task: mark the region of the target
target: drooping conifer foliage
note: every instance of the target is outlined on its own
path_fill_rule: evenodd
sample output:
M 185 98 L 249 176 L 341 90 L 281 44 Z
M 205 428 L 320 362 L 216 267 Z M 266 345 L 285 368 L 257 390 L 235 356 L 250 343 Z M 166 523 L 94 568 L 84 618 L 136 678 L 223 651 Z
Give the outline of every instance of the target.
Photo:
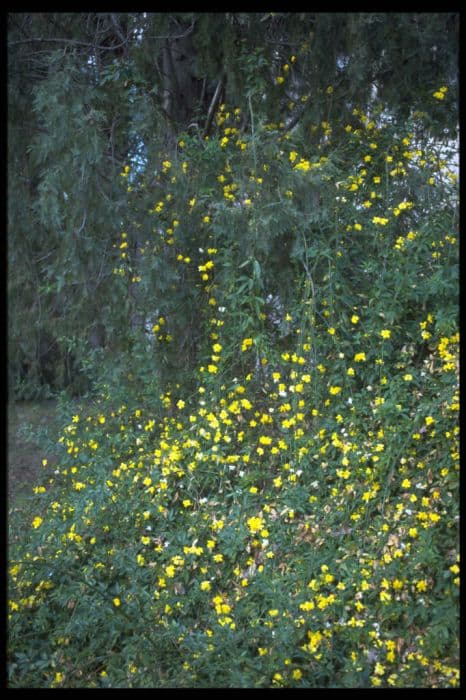
M 335 228 L 334 184 L 325 188 L 315 172 L 303 188 L 306 213 L 300 200 L 286 200 L 288 173 L 281 172 L 282 144 L 316 158 L 325 152 L 334 180 L 341 181 L 352 166 L 347 128 L 358 129 L 359 114 L 380 109 L 384 125 L 422 115 L 416 127 L 416 141 L 425 144 L 432 137 L 452 140 L 456 127 L 457 16 L 449 14 L 319 14 L 311 13 L 119 14 L 10 14 L 8 39 L 9 143 L 9 277 L 11 382 L 18 396 L 69 386 L 77 394 L 87 389 L 82 367 L 90 352 L 107 348 L 114 368 L 116 355 L 133 351 L 133 344 L 142 338 L 163 300 L 179 310 L 177 344 L 163 349 L 171 373 L 180 366 L 191 372 L 199 360 L 200 310 L 192 284 L 178 284 L 180 266 L 172 265 L 174 248 L 162 245 L 163 228 L 171 228 L 167 212 L 195 202 L 193 217 L 178 230 L 189 239 L 190 251 L 198 251 L 219 224 L 220 212 L 210 227 L 198 219 L 203 208 L 205 217 L 220 189 L 220 202 L 240 204 L 239 196 L 225 197 L 216 178 L 225 177 L 225 187 L 241 187 L 245 200 L 261 191 L 260 202 L 246 227 L 235 209 L 234 245 L 245 254 L 240 263 L 257 254 L 262 276 L 255 281 L 256 297 L 274 295 L 282 305 L 293 296 L 303 237 L 297 233 L 296 216 L 312 217 L 326 227 Z M 122 290 L 115 285 L 114 272 L 121 232 L 125 232 L 129 267 Z M 236 164 L 244 183 L 234 182 L 222 169 Z M 441 101 L 431 96 L 444 82 L 449 90 Z M 175 184 L 175 168 L 186 162 L 185 169 Z M 170 193 L 171 205 L 155 211 Z M 232 263 L 230 284 L 235 284 L 236 268 Z M 139 281 L 144 265 L 151 270 Z
M 457 107 L 458 15 L 447 13 L 42 13 L 12 14 L 8 31 L 9 177 L 8 285 L 10 390 L 20 399 L 60 390 L 81 398 L 78 406 L 62 399 L 63 429 L 56 439 L 58 467 L 43 466 L 42 479 L 34 487 L 26 536 L 13 530 L 25 513 L 13 508 L 9 574 L 9 683 L 19 687 L 444 687 L 458 685 L 458 272 Z

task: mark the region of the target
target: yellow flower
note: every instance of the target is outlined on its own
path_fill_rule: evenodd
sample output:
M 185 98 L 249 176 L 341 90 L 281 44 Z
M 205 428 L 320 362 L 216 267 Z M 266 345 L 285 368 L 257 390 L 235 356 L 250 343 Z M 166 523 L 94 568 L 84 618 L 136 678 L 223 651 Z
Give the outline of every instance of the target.
M 364 352 L 360 352 L 355 354 L 354 359 L 355 362 L 361 362 L 366 360 L 366 356 Z
M 170 578 L 173 578 L 175 575 L 175 567 L 172 565 L 168 565 L 165 567 L 165 571 L 166 575 Z
M 43 521 L 43 520 L 41 517 L 37 516 L 33 519 L 32 523 L 32 527 L 36 528 L 35 529 L 39 528 Z
M 219 531 L 223 529 L 224 525 L 224 521 L 222 520 L 214 520 L 211 526 L 211 529 L 214 531 Z
M 116 596 L 113 600 L 113 603 L 115 607 L 117 607 L 121 606 L 121 600 L 117 597 Z
M 354 324 L 358 323 L 360 317 L 358 315 L 354 314 L 353 314 L 351 318 L 351 323 Z
M 270 445 L 272 442 L 272 438 L 268 436 L 260 436 L 259 440 L 260 444 L 266 445 Z
M 247 520 L 247 524 L 249 528 L 252 533 L 255 533 L 259 531 L 263 528 L 264 524 L 263 518 L 261 517 L 253 516 Z
M 305 649 L 311 652 L 311 653 L 315 653 L 317 650 L 323 637 L 322 633 L 319 631 L 314 632 L 308 631 L 307 633 L 309 641 L 307 645 L 305 645 Z
M 295 166 L 295 169 L 298 170 L 308 171 L 310 168 L 310 163 L 308 160 L 302 159 L 301 159 L 299 163 Z
M 389 339 L 391 336 L 391 331 L 387 329 L 382 329 L 380 332 L 381 337 L 385 339 Z

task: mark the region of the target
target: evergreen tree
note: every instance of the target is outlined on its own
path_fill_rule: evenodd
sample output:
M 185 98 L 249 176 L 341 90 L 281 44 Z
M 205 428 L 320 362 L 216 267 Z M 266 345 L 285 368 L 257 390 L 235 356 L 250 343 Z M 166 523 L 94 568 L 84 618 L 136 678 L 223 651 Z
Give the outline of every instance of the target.
M 261 141 L 264 128 L 295 147 L 327 153 L 329 168 L 345 170 L 347 126 L 357 127 L 360 112 L 369 113 L 375 105 L 382 105 L 385 119 L 406 121 L 422 109 L 425 100 L 441 83 L 448 86 L 448 99 L 424 116 L 421 138 L 454 139 L 457 126 L 456 93 L 458 14 L 444 13 L 10 13 L 8 25 L 9 189 L 9 342 L 13 384 L 26 377 L 26 386 L 51 383 L 56 389 L 72 379 L 90 351 L 103 344 L 103 326 L 112 364 L 126 352 L 134 353 L 134 342 L 144 345 L 151 319 L 164 304 L 176 327 L 180 346 L 165 349 L 160 360 L 170 375 L 182 367 L 190 372 L 198 360 L 203 330 L 201 305 L 185 272 L 181 284 L 170 246 L 161 246 L 156 233 L 171 226 L 166 214 L 148 213 L 168 195 L 206 201 L 213 191 L 208 172 L 230 164 L 223 147 L 228 110 L 235 110 L 233 133 L 250 155 L 248 178 L 260 178 L 260 149 L 274 150 L 276 139 Z M 244 226 L 244 215 L 218 214 L 227 218 L 234 235 L 229 248 L 231 278 L 222 280 L 223 289 L 242 289 L 241 297 L 260 314 L 267 298 L 278 306 L 293 297 L 297 252 L 300 248 L 286 207 L 279 207 L 281 214 L 271 207 Z M 301 215 L 329 226 L 334 216 L 331 192 L 318 177 L 300 195 Z M 184 162 L 180 142 L 187 143 L 192 175 L 177 193 L 171 192 L 170 169 Z M 210 241 L 198 220 L 183 242 L 192 254 Z M 114 272 L 121 244 L 131 265 L 116 285 Z M 237 281 L 235 266 L 250 261 L 252 273 L 245 285 Z M 283 175 L 277 165 L 266 186 L 285 191 Z M 331 147 L 324 126 L 332 122 Z M 245 200 L 252 186 L 243 182 Z M 142 251 L 150 248 L 153 242 L 150 262 Z

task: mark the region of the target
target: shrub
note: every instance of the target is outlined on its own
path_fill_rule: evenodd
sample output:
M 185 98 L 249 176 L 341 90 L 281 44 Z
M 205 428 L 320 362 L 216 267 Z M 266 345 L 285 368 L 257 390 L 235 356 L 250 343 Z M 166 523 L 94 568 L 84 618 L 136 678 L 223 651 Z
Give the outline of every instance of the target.
M 141 308 L 149 309 L 154 283 L 160 294 L 149 341 L 135 340 L 121 366 L 133 382 L 107 378 L 96 406 L 68 416 L 58 442 L 62 457 L 53 473 L 45 464 L 27 536 L 12 538 L 9 569 L 9 670 L 11 687 L 445 687 L 458 685 L 458 402 L 457 261 L 455 178 L 433 146 L 423 141 L 419 116 L 401 130 L 382 115 L 357 113 L 358 125 L 333 142 L 331 124 L 314 125 L 312 140 L 258 123 L 251 138 L 234 131 L 235 110 L 223 107 L 218 118 L 219 133 L 205 142 L 185 135 L 178 163 L 163 160 L 164 199 L 151 204 L 146 243 L 137 252 L 139 282 L 134 282 L 135 254 L 129 245 L 152 195 L 142 174 L 136 173 L 128 191 L 128 219 L 116 242 L 115 290 L 123 302 L 129 284 L 137 284 Z

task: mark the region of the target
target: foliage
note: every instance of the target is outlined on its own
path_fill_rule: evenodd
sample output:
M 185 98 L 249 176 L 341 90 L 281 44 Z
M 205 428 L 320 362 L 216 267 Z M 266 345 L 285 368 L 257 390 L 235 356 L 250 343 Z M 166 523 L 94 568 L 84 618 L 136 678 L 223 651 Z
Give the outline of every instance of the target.
M 235 183 L 252 196 L 265 189 L 256 179 L 261 178 L 273 189 L 281 176 L 295 185 L 292 175 L 275 155 L 273 132 L 304 144 L 300 157 L 317 157 L 323 137 L 321 123 L 332 123 L 333 146 L 341 142 L 340 149 L 326 148 L 332 177 L 337 166 L 344 174 L 350 166 L 345 154 L 346 127 L 358 128 L 359 117 L 352 112 L 360 108 L 365 115 L 381 101 L 392 120 L 409 120 L 429 100 L 422 122 L 423 136 L 454 139 L 457 126 L 458 15 L 453 13 L 12 13 L 8 16 L 8 109 L 9 109 L 9 380 L 13 394 L 22 399 L 67 387 L 75 396 L 89 391 L 105 364 L 111 374 L 119 357 L 134 356 L 136 343 L 142 361 L 145 329 L 169 289 L 173 308 L 183 310 L 178 325 L 196 330 L 199 319 L 192 309 L 198 294 L 190 283 L 178 285 L 168 249 L 152 257 L 151 275 L 141 274 L 139 250 L 152 238 L 158 217 L 165 224 L 167 205 L 161 217 L 148 212 L 170 192 L 184 204 L 197 197 L 191 219 L 196 229 L 183 233 L 198 252 L 207 234 L 195 216 L 220 188 L 210 173 L 245 164 L 248 173 Z M 252 229 L 243 229 L 243 218 L 236 209 L 233 223 L 230 208 L 222 209 L 236 244 L 247 253 L 240 263 L 255 254 L 255 299 L 261 299 L 261 288 L 271 295 L 278 286 L 283 306 L 294 294 L 278 252 L 283 251 L 283 259 L 294 249 L 296 234 L 287 228 L 287 215 L 296 226 L 307 226 L 310 209 L 297 215 L 282 188 L 267 210 L 249 220 Z M 132 276 L 126 280 L 125 294 L 114 284 L 115 232 L 123 232 L 122 224 L 133 227 L 128 234 L 135 253 L 132 257 Z M 167 372 L 174 364 L 192 374 L 199 361 L 198 341 L 186 340 L 181 357 L 167 355 Z M 178 145 L 184 131 L 190 171 L 186 176 L 183 196 L 181 181 L 174 188 L 162 162 L 173 163 L 173 170 L 185 159 Z M 133 178 L 139 181 L 134 195 L 128 200 L 117 175 L 131 165 Z M 262 266 L 258 247 L 275 245 L 274 267 Z M 316 215 L 320 174 L 313 171 L 313 199 L 308 205 Z M 234 106 L 241 112 L 225 122 L 220 109 L 222 102 Z M 319 208 L 319 219 L 329 227 L 332 203 Z M 448 88 L 443 100 L 431 99 L 440 85 Z M 219 147 L 217 135 L 230 139 L 227 147 Z M 238 138 L 247 152 L 234 154 Z M 301 200 L 312 175 L 301 182 Z M 146 290 L 130 280 L 141 276 Z M 270 140 L 262 135 L 264 125 L 269 125 Z M 267 176 L 259 169 L 264 165 L 271 167 Z M 105 328 L 105 337 L 95 331 Z
M 114 293 L 120 307 L 128 302 L 131 285 L 137 285 L 138 308 L 149 309 L 155 279 L 162 290 L 146 340 L 133 344 L 101 385 L 98 405 L 71 415 L 64 403 L 59 466 L 52 472 L 45 463 L 27 538 L 15 536 L 15 512 L 11 513 L 9 581 L 9 670 L 11 687 L 448 687 L 458 685 L 458 404 L 456 177 L 440 147 L 423 138 L 423 120 L 418 115 L 401 127 L 382 112 L 356 112 L 343 137 L 333 140 L 331 122 L 314 125 L 312 144 L 299 132 L 287 134 L 257 120 L 250 136 L 236 128 L 242 111 L 223 105 L 216 118 L 218 132 L 207 140 L 183 134 L 176 159 L 163 158 L 154 186 L 129 163 L 118 175 L 127 214 L 114 236 Z M 435 110 L 438 98 L 430 94 L 425 97 Z

